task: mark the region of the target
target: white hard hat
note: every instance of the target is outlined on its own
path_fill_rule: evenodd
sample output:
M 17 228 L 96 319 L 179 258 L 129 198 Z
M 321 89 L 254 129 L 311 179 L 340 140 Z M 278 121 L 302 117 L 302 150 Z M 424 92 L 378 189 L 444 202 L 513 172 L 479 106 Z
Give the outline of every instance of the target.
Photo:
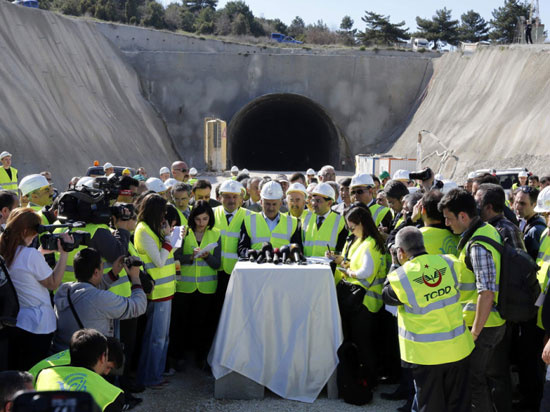
M 173 178 L 168 178 L 164 183 L 165 187 L 168 189 L 175 185 L 175 184 L 180 183 L 177 180 Z
M 398 169 L 394 174 L 392 180 L 405 181 L 409 181 L 410 179 L 409 175 L 409 171 L 401 169 Z
M 219 190 L 219 194 L 224 193 L 241 194 L 243 189 L 243 185 L 241 183 L 234 180 L 226 180 L 221 183 Z
M 374 186 L 374 182 L 372 177 L 370 174 L 366 173 L 361 173 L 353 176 L 351 182 L 350 187 L 361 186 Z
M 440 181 L 444 179 L 443 175 L 441 174 L 436 174 L 435 177 L 436 180 L 440 180 Z
M 528 173 L 525 171 L 521 171 L 518 173 L 518 177 L 528 177 Z
M 12 154 L 6 151 L 2 151 L 4 152 L 0 153 L 0 160 L 4 158 L 5 157 L 12 156 Z
M 165 174 L 166 173 L 170 173 L 170 171 L 168 167 L 161 167 L 161 169 L 159 171 L 159 175 Z
M 295 182 L 297 183 L 292 183 L 289 187 L 287 191 L 287 194 L 294 192 L 298 192 L 302 193 L 306 196 L 307 196 L 307 192 L 305 187 L 301 183 Z
M 477 173 L 475 172 L 470 172 L 467 177 L 467 179 L 473 179 L 477 177 Z
M 316 174 L 314 170 L 311 168 L 310 168 L 306 171 L 306 175 L 314 175 Z
M 454 189 L 458 188 L 458 184 L 456 182 L 448 180 L 443 180 L 444 185 L 442 189 L 441 190 L 442 193 L 445 194 Z
M 231 169 L 231 172 L 239 172 L 239 168 L 237 166 L 233 166 Z
M 543 189 L 539 194 L 537 198 L 537 203 L 534 209 L 535 212 L 539 213 L 543 213 L 550 212 L 550 186 L 548 186 Z
M 191 169 L 190 167 L 189 174 L 192 176 L 196 176 L 198 173 L 197 169 L 193 167 Z
M 147 178 L 146 185 L 149 191 L 150 190 L 151 190 L 157 193 L 159 193 L 163 192 L 167 190 L 167 188 L 161 179 L 153 177 L 152 177 L 148 179 Z
M 19 189 L 24 196 L 32 192 L 45 186 L 49 186 L 49 183 L 45 177 L 39 174 L 33 174 L 27 176 L 23 178 L 19 184 Z
M 103 167 L 104 171 L 108 169 L 108 168 L 112 168 L 115 167 L 111 164 L 113 163 L 108 162 L 104 164 Z
M 84 176 L 78 180 L 75 186 L 76 188 L 80 188 L 85 187 L 93 188 L 94 178 L 90 176 Z
M 249 170 L 245 168 L 243 169 L 242 169 L 241 173 L 244 174 L 249 174 Z
M 326 183 L 321 183 L 317 185 L 316 185 L 314 189 L 312 190 L 311 194 L 314 195 L 316 194 L 321 196 L 331 198 L 329 199 L 335 200 L 335 194 L 334 190 L 330 184 Z
M 271 200 L 278 200 L 282 199 L 283 195 L 283 191 L 281 186 L 278 182 L 274 181 L 269 181 L 263 185 L 262 189 L 260 194 L 262 199 Z
M 407 187 L 407 188 L 409 192 L 409 194 L 412 194 L 420 190 L 420 188 L 416 186 L 411 186 L 413 187 Z

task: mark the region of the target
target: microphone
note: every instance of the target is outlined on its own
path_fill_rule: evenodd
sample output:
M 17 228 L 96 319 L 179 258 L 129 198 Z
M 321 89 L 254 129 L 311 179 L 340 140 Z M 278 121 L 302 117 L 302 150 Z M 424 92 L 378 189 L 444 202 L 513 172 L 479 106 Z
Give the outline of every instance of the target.
M 273 260 L 273 264 L 278 265 L 280 262 L 280 250 L 279 248 L 275 248 L 274 251 Z
M 265 256 L 265 258 L 268 263 L 273 262 L 273 246 L 268 242 L 264 242 L 262 248 L 262 252 Z
M 258 251 L 253 249 L 249 249 L 246 253 L 246 257 L 250 262 L 254 262 L 256 259 L 258 255 Z
M 281 260 L 283 264 L 286 264 L 291 263 L 290 258 L 290 250 L 289 245 L 283 245 L 279 250 L 279 251 L 281 255 Z
M 290 245 L 290 252 L 293 259 L 296 263 L 300 263 L 302 262 L 301 255 L 301 250 L 299 246 L 299 245 L 294 243 Z
M 261 251 L 257 251 L 257 256 L 256 263 L 260 264 L 261 263 L 265 263 L 265 254 L 263 250 L 259 250 Z

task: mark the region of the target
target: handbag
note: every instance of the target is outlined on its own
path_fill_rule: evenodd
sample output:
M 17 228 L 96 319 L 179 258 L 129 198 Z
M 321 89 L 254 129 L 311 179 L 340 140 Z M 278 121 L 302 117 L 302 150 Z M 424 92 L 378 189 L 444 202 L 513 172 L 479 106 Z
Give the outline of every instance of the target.
M 347 281 L 343 279 L 336 286 L 337 297 L 339 305 L 340 311 L 343 314 L 351 314 L 356 312 L 360 310 L 363 305 L 363 300 L 367 291 L 363 287 Z

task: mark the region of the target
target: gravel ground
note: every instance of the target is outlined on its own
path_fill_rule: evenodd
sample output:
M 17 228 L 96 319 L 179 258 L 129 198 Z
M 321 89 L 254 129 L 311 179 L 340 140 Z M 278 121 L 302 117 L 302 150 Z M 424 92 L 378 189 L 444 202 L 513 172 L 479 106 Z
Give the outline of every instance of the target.
M 194 368 L 190 368 L 169 378 L 170 383 L 160 390 L 147 389 L 144 393 L 135 395 L 142 398 L 144 402 L 133 410 L 137 412 L 152 411 L 156 412 L 183 411 L 199 412 L 208 411 L 238 412 L 251 411 L 292 411 L 323 412 L 342 411 L 385 412 L 394 411 L 405 402 L 403 401 L 385 401 L 380 398 L 380 392 L 392 392 L 397 385 L 385 385 L 379 386 L 372 402 L 368 405 L 359 407 L 347 404 L 342 399 L 332 400 L 327 399 L 326 393 L 322 392 L 317 400 L 312 404 L 283 399 L 267 390 L 263 400 L 214 400 L 214 378 L 204 372 Z

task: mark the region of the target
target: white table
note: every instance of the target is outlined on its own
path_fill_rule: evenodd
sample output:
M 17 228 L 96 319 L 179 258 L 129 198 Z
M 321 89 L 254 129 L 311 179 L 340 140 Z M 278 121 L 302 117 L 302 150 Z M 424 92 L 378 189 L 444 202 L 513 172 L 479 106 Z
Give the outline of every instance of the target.
M 339 312 L 333 276 L 329 266 L 316 264 L 306 266 L 262 264 L 238 262 L 231 276 L 216 336 L 209 355 L 209 360 L 214 376 L 217 380 L 232 372 L 236 372 L 266 387 L 283 398 L 313 403 L 334 372 L 338 363 L 337 351 L 343 339 Z

